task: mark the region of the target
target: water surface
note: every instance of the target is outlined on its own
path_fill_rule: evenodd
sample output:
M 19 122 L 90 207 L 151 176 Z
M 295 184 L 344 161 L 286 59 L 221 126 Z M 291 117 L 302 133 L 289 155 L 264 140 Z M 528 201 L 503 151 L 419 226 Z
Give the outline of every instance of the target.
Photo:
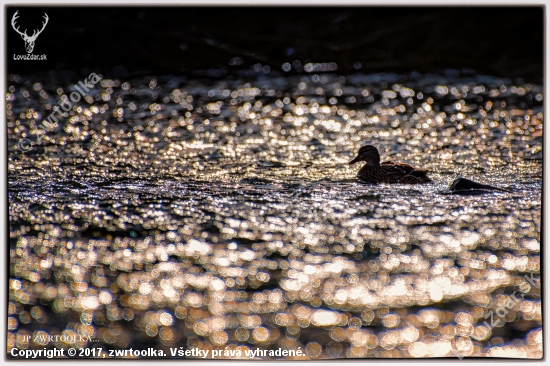
M 461 357 L 465 356 L 536 358 L 542 357 L 540 271 L 543 97 L 542 86 L 487 76 L 464 76 L 451 72 L 445 75 L 362 75 L 312 74 L 283 76 L 248 73 L 223 78 L 209 77 L 148 76 L 122 80 L 104 78 L 55 124 L 42 125 L 60 100 L 67 99 L 81 76 L 59 73 L 48 77 L 9 75 L 7 97 L 9 161 L 8 178 L 10 233 L 9 348 L 101 347 L 105 349 L 194 348 L 213 350 L 304 350 L 301 359 Z M 363 144 L 376 145 L 384 160 L 397 160 L 429 169 L 433 183 L 417 185 L 365 185 L 354 178 L 359 166 L 347 164 Z M 446 195 L 450 183 L 459 176 L 510 190 L 475 196 Z M 24 335 L 86 335 L 95 341 L 27 341 Z

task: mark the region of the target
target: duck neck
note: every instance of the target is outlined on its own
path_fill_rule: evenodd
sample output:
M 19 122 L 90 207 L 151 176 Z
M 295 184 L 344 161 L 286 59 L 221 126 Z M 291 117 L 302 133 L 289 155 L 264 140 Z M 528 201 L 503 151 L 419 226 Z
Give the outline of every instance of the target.
M 380 167 L 380 160 L 379 158 L 377 159 L 367 160 L 365 166 L 378 167 Z

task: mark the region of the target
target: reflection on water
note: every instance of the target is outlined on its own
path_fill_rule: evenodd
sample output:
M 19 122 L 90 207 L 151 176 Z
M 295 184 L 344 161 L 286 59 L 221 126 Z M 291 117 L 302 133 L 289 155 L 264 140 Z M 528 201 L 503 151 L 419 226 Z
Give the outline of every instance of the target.
M 102 80 L 56 124 L 41 125 L 60 99 L 68 96 L 78 79 L 59 74 L 49 78 L 9 75 L 7 99 L 9 151 L 8 172 L 10 235 L 10 262 L 8 348 L 99 347 L 110 349 L 180 348 L 210 350 L 303 350 L 305 355 L 285 358 L 296 359 L 483 356 L 533 358 L 542 357 L 540 273 L 540 243 L 542 164 L 542 86 L 483 76 L 473 77 L 387 74 L 342 76 L 325 74 L 284 76 L 264 75 L 191 80 L 181 77 L 146 77 L 129 80 Z M 378 147 L 383 159 L 402 161 L 428 169 L 434 182 L 419 186 L 362 184 L 354 179 L 358 167 L 346 165 L 366 142 Z M 512 190 L 477 196 L 442 195 L 457 175 Z M 22 151 L 17 145 L 24 139 L 33 143 L 31 151 Z

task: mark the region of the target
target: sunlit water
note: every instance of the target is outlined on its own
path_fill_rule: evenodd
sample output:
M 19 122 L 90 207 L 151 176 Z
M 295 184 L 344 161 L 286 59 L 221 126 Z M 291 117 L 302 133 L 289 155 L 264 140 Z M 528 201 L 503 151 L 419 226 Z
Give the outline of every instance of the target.
M 82 76 L 28 77 L 9 75 L 7 96 L 9 157 L 10 280 L 9 291 L 8 348 L 99 347 L 106 349 L 168 349 L 237 350 L 275 349 L 301 350 L 305 355 L 289 359 L 449 357 L 473 356 L 538 358 L 542 356 L 540 269 L 543 98 L 541 86 L 484 76 L 462 77 L 450 73 L 446 76 L 389 74 L 340 76 L 330 74 L 282 76 L 246 74 L 224 78 L 143 77 L 129 80 L 102 80 L 55 125 L 41 125 L 61 98 L 67 98 Z M 363 144 L 377 145 L 384 160 L 402 161 L 431 170 L 432 183 L 415 186 L 362 184 L 354 178 L 359 166 L 347 164 Z M 457 176 L 512 190 L 476 196 L 451 195 L 446 189 Z M 65 340 L 47 341 L 47 335 L 65 335 Z M 77 334 L 94 340 L 69 341 Z

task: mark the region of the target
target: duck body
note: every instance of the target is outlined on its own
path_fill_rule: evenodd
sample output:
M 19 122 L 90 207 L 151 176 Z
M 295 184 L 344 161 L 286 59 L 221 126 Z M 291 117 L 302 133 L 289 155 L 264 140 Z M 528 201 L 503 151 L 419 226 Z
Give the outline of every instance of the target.
M 364 165 L 357 174 L 357 177 L 363 181 L 375 184 L 381 183 L 398 184 L 414 184 L 427 183 L 432 181 L 427 175 L 428 171 L 416 169 L 408 164 L 388 161 L 389 162 L 384 162 L 378 166 Z
M 410 165 L 403 163 L 389 161 L 380 163 L 380 157 L 377 149 L 371 145 L 364 145 L 359 151 L 359 155 L 348 164 L 354 164 L 360 161 L 365 161 L 366 163 L 359 171 L 357 175 L 359 179 L 368 183 L 377 184 L 381 183 L 398 184 L 417 184 L 428 183 L 432 181 L 427 175 L 428 171 L 423 169 L 418 169 Z

